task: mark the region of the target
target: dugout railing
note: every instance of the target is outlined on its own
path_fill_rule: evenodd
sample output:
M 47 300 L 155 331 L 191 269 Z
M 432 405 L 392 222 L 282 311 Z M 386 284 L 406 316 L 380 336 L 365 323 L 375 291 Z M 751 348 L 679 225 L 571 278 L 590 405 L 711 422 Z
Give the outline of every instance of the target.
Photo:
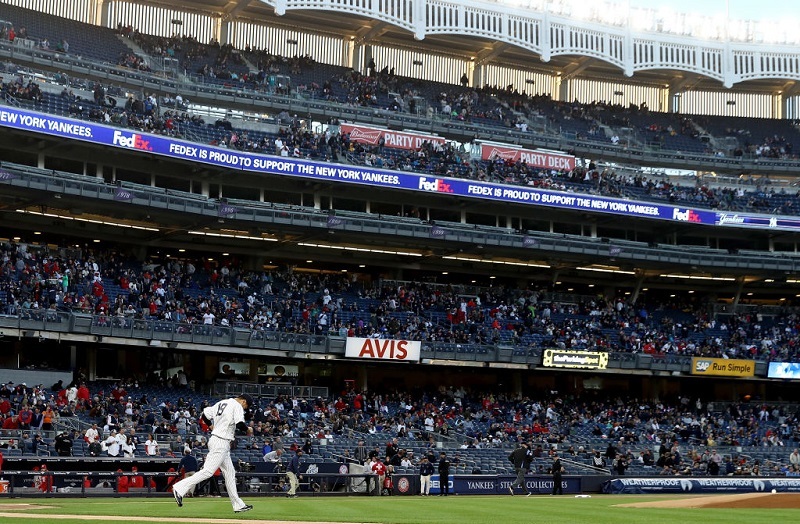
M 171 496 L 171 485 L 181 478 L 177 472 L 85 471 L 46 471 L 0 471 L 0 498 L 113 497 L 154 497 Z M 377 476 L 370 471 L 359 473 L 337 472 L 302 474 L 297 492 L 298 496 L 321 496 L 348 495 L 375 496 L 380 494 Z M 289 483 L 284 470 L 280 469 L 272 472 L 237 471 L 237 488 L 241 496 L 262 496 L 279 497 L 288 495 Z M 191 496 L 204 497 L 225 496 L 224 482 L 221 477 L 215 477 L 200 484 Z

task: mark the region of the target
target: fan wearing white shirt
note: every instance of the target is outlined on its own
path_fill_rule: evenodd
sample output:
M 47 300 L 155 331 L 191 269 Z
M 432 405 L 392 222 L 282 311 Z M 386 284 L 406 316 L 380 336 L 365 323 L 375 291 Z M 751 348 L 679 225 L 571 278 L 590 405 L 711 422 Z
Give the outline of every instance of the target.
M 149 456 L 159 456 L 159 445 L 157 441 L 152 434 L 148 434 L 148 438 L 144 443 L 146 455 Z

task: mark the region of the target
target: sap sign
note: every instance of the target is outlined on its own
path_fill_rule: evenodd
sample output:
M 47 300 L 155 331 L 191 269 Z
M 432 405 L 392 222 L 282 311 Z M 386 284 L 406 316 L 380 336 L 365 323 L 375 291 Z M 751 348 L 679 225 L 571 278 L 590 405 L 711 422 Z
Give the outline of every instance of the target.
M 364 359 L 374 359 L 401 362 L 411 361 L 418 362 L 420 358 L 421 344 L 419 341 L 411 341 L 399 339 L 375 339 L 369 338 L 349 337 L 346 342 L 345 357 Z

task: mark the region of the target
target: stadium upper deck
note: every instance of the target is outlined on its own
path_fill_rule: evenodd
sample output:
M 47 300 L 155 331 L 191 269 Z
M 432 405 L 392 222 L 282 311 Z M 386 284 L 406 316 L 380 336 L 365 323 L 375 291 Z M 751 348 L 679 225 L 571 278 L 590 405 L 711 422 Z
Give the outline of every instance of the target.
M 750 209 L 757 209 L 761 211 L 776 212 L 792 212 L 786 211 L 796 207 L 792 201 L 791 193 L 784 190 L 787 194 L 783 194 L 779 191 L 772 192 L 768 191 L 759 193 L 748 194 L 744 201 L 744 207 L 735 204 L 731 209 L 746 209 L 749 204 Z M 614 106 L 589 105 L 579 104 L 577 106 L 567 105 L 566 115 L 570 118 L 564 118 L 564 107 L 554 102 L 551 106 L 549 102 L 543 105 L 542 112 L 548 115 L 552 113 L 562 115 L 563 121 L 574 120 L 573 116 L 576 110 L 579 115 L 595 112 L 598 113 L 606 112 L 610 113 L 609 123 L 612 123 L 630 113 L 627 109 L 617 111 Z M 706 230 L 701 236 L 707 237 L 701 241 L 706 247 L 711 247 L 713 251 L 715 249 L 720 253 L 727 253 L 728 249 L 734 249 L 743 248 L 769 249 L 771 245 L 762 238 L 752 244 L 742 243 L 724 241 L 720 242 L 721 236 L 716 232 L 710 235 Z M 697 188 L 679 188 L 675 192 L 668 186 L 664 186 L 665 190 L 661 196 L 663 198 L 675 199 L 676 202 L 689 202 L 703 204 L 696 199 L 708 199 L 709 195 L 707 191 L 703 190 L 698 193 Z M 565 213 L 562 215 L 558 215 L 557 223 L 562 219 L 566 222 L 571 222 L 571 225 L 566 228 L 569 231 L 579 231 L 583 234 L 585 223 L 584 219 L 574 213 Z M 655 127 L 654 133 L 659 133 L 671 137 L 676 128 L 669 129 L 672 123 L 668 120 L 655 120 L 645 127 Z M 459 222 L 462 218 L 461 214 L 455 213 L 436 215 L 435 210 L 432 215 L 424 217 L 436 220 L 442 223 L 446 223 L 449 219 L 453 222 Z M 607 190 L 618 191 L 618 180 L 611 179 L 607 185 L 605 180 L 596 187 L 590 189 L 602 191 Z M 672 233 L 663 236 L 646 234 L 639 232 L 636 237 L 640 242 L 644 242 L 669 238 Z M 521 226 L 518 230 L 533 229 L 538 229 L 540 225 L 535 223 L 536 218 L 530 221 L 523 219 L 517 223 Z M 237 188 L 225 186 L 225 194 L 229 196 L 234 195 L 245 194 Z M 788 245 L 793 242 L 791 235 L 785 236 L 787 237 L 775 239 L 775 242 Z M 611 230 L 604 229 L 605 225 L 600 225 L 596 232 L 596 237 L 605 237 L 604 233 Z M 400 208 L 394 208 L 389 214 L 395 214 L 395 211 L 405 214 L 411 211 Z M 791 144 L 791 140 L 782 140 L 777 143 L 778 146 Z M 481 125 L 488 126 L 492 119 L 480 121 Z M 787 155 L 791 156 L 791 150 L 784 149 L 782 155 Z M 343 74 L 344 68 L 338 71 L 334 71 L 334 76 Z M 132 177 L 130 180 L 139 180 L 152 182 L 152 179 L 148 180 Z M 125 176 L 120 169 L 120 177 L 115 180 L 125 179 Z M 620 237 L 619 233 L 615 232 L 608 237 Z M 648 198 L 648 195 L 637 195 L 637 198 Z M 55 40 L 66 39 L 65 37 L 59 38 L 57 34 L 53 39 Z M 719 205 L 719 199 L 716 204 L 713 198 L 711 205 Z M 623 235 L 627 241 L 629 239 L 628 232 Z M 679 131 L 675 134 L 682 134 L 683 129 L 679 127 Z M 740 237 L 741 232 L 737 232 L 733 236 Z M 627 124 L 624 120 L 619 123 L 623 126 Z M 601 117 L 596 120 L 601 123 L 604 121 Z M 659 115 L 652 118 L 659 119 L 663 117 Z M 230 137 L 219 135 L 225 139 L 229 139 Z M 532 224 L 534 228 L 524 227 Z M 483 111 L 492 111 L 490 107 Z M 780 146 L 773 149 L 780 151 Z M 771 147 L 767 151 L 772 152 L 773 148 Z M 432 103 L 437 102 L 434 100 L 428 100 Z M 264 138 L 271 138 L 267 134 Z M 551 232 L 557 232 L 552 230 L 552 226 L 550 226 Z M 437 171 L 431 171 L 434 173 L 441 173 Z M 51 23 L 48 27 L 54 27 Z M 51 101 L 53 97 L 47 97 Z M 173 183 L 171 187 L 177 187 Z M 608 227 L 616 227 L 609 224 Z M 580 184 L 574 187 L 579 188 Z M 513 101 L 513 97 L 508 100 Z M 665 119 L 669 115 L 664 115 Z M 59 29 L 50 29 L 54 31 Z M 230 81 L 229 78 L 224 81 Z M 561 227 L 557 225 L 556 228 Z

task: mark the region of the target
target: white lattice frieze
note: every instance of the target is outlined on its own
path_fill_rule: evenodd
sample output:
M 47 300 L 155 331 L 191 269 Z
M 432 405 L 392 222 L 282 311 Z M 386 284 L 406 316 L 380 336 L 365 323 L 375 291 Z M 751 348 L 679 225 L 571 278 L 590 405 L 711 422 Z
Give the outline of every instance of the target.
M 406 29 L 418 40 L 423 40 L 427 35 L 446 34 L 483 38 L 516 46 L 528 50 L 546 62 L 552 56 L 568 54 L 595 58 L 617 66 L 627 75 L 651 69 L 671 69 L 691 72 L 721 81 L 727 87 L 745 80 L 785 78 L 795 80 L 800 78 L 800 49 L 787 46 L 777 48 L 770 44 L 727 42 L 653 31 L 642 31 L 590 21 L 568 18 L 560 14 L 510 7 L 505 5 L 474 0 L 261 0 L 272 7 L 279 16 L 290 10 L 310 9 L 348 13 L 378 20 Z

